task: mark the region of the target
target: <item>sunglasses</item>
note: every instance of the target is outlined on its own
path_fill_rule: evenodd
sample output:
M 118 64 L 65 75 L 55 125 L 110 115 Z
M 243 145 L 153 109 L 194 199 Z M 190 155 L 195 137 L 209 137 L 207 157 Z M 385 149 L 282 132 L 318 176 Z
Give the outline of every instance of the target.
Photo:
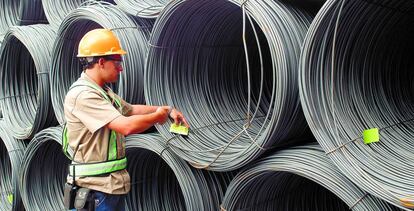
M 112 60 L 115 66 L 117 67 L 121 67 L 123 62 L 124 61 L 120 61 Z
M 115 66 L 119 67 L 122 66 L 123 61 L 121 56 L 117 55 L 107 55 L 109 56 L 104 56 L 103 58 L 108 61 L 114 61 L 112 62 L 116 65 Z

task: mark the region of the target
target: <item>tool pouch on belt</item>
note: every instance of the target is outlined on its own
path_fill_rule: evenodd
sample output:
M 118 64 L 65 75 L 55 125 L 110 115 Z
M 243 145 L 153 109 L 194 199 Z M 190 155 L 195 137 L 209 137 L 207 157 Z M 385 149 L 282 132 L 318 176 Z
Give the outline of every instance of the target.
M 64 206 L 66 210 L 70 210 L 75 208 L 74 204 L 77 190 L 79 189 L 79 187 L 75 185 L 67 183 L 65 183 L 64 194 Z
M 95 209 L 95 202 L 93 198 L 93 194 L 91 194 L 91 190 L 87 188 L 80 188 L 77 192 L 74 205 L 76 209 L 83 210 L 94 211 Z

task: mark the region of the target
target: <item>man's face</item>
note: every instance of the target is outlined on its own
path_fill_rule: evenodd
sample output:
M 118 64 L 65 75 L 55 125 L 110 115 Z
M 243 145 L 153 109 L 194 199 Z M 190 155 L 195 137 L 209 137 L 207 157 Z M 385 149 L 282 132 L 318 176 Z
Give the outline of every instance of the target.
M 122 59 L 121 55 L 112 55 L 104 58 L 103 57 L 102 68 L 103 74 L 102 76 L 106 83 L 110 83 L 117 82 L 120 72 L 123 70 L 122 65 Z

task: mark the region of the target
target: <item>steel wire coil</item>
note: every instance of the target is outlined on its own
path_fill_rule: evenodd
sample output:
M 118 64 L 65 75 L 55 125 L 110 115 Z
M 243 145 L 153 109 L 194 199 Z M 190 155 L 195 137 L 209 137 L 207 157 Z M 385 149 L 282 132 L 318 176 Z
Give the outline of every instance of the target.
M 228 187 L 227 191 L 223 200 L 222 210 L 336 210 L 396 210 L 396 208 L 362 190 L 349 180 L 329 159 L 324 153 L 319 145 L 307 145 L 284 150 L 271 154 L 243 168 L 234 178 Z
M 224 194 L 226 185 L 232 180 L 232 173 L 219 174 L 192 169 L 189 165 L 169 151 L 163 143 L 159 141 L 159 136 L 153 134 L 127 137 L 127 146 L 128 169 L 131 175 L 132 191 L 127 195 L 127 210 L 217 210 L 221 199 Z M 52 127 L 39 132 L 31 141 L 27 148 L 22 164 L 20 179 L 20 185 L 23 202 L 27 210 L 63 210 L 63 187 L 68 171 L 67 166 L 70 162 L 61 151 L 61 127 Z M 163 156 L 158 157 L 159 153 Z
M 164 7 L 168 4 L 169 0 L 114 0 L 119 7 L 124 11 L 132 15 L 133 15 L 144 18 L 157 18 L 160 13 Z
M 3 119 L 6 123 L 6 127 L 13 136 L 18 139 L 27 139 L 33 137 L 34 134 L 47 127 L 57 124 L 51 102 L 50 97 L 49 72 L 51 60 L 52 44 L 56 36 L 56 29 L 48 25 L 38 24 L 39 25 L 21 26 L 12 26 L 5 36 L 0 51 L 0 104 L 3 114 Z
M 45 16 L 42 6 L 42 2 L 39 0 L 2 0 L 0 3 L 0 34 L 7 32 L 8 28 L 15 25 L 27 25 L 43 23 L 45 24 L 48 23 Z
M 6 1 L 6 0 L 2 1 L 0 1 L 0 11 L 1 9 L 0 18 L 0 34 L 4 35 L 7 31 L 9 27 L 13 25 L 17 25 L 18 19 L 18 10 L 20 1 L 10 0 Z
M 28 145 L 22 161 L 20 174 L 19 185 L 21 192 L 22 200 L 26 210 L 38 210 L 53 211 L 64 210 L 63 199 L 63 190 L 68 170 L 68 165 L 70 161 L 62 152 L 61 142 L 62 132 L 62 127 L 52 127 L 41 131 L 35 135 Z
M 42 3 L 45 14 L 50 24 L 54 25 L 59 26 L 65 16 L 73 10 L 79 7 L 85 2 L 92 1 L 90 0 L 67 0 L 63 1 L 47 0 L 42 0 Z M 102 1 L 114 3 L 114 1 L 112 0 L 104 0 Z M 95 0 L 98 1 L 100 0 Z
M 4 38 L 4 36 L 3 35 L 0 35 L 0 49 Z M 2 120 L 3 116 L 2 110 L 0 105 L 0 122 Z
M 189 120 L 192 128 L 188 137 L 172 136 L 167 125 L 156 127 L 167 141 L 174 152 L 197 168 L 203 168 L 216 171 L 227 171 L 236 169 L 251 161 L 269 148 L 295 142 L 308 131 L 299 101 L 297 82 L 297 71 L 301 45 L 311 19 L 307 13 L 283 1 L 246 1 L 242 4 L 237 1 L 226 1 L 220 0 L 208 1 L 191 0 L 187 1 L 174 1 L 168 4 L 156 21 L 150 40 L 150 46 L 145 77 L 145 94 L 147 103 L 154 105 L 170 105 L 179 108 Z
M 138 19 L 128 15 L 112 4 L 101 2 L 92 2 L 74 10 L 66 16 L 59 28 L 58 37 L 54 45 L 51 72 L 51 82 L 52 102 L 55 112 L 56 117 L 62 125 L 65 121 L 63 115 L 63 106 L 64 98 L 70 86 L 80 75 L 82 68 L 76 55 L 79 42 L 83 35 L 89 31 L 96 28 L 104 28 L 111 29 L 119 39 L 122 47 L 128 52 L 123 58 L 123 70 L 120 77 L 119 83 L 113 87 L 114 91 L 118 90 L 118 94 L 128 102 L 133 103 L 144 103 L 143 82 L 143 75 L 148 48 L 147 42 L 152 25 L 152 21 Z
M 2 34 L 0 34 L 0 49 L 2 44 L 3 43 L 4 35 Z M 2 110 L 1 109 L 1 105 L 0 107 L 0 121 L 3 117 Z
M 0 49 L 2 44 L 3 43 L 4 35 L 0 35 Z M 0 107 L 0 122 L 2 120 L 3 116 L 1 106 Z
M 128 171 L 131 176 L 132 188 L 127 199 L 127 203 L 129 210 L 146 210 L 150 211 L 175 210 L 219 210 L 219 206 L 227 186 L 235 173 L 216 173 L 199 170 L 192 168 L 183 160 L 174 154 L 167 146 L 159 134 L 142 134 L 140 135 L 132 135 L 127 137 L 127 145 Z
M 19 11 L 19 15 L 17 19 L 19 25 L 23 25 L 42 24 L 48 24 L 48 22 L 42 7 L 42 1 L 40 0 L 20 0 Z
M 317 16 L 310 28 L 303 47 L 300 69 L 300 93 L 305 115 L 310 127 L 321 146 L 343 173 L 364 190 L 397 206 L 409 208 L 414 208 L 414 171 L 413 143 L 414 138 L 413 125 L 414 109 L 412 99 L 414 92 L 413 86 L 412 55 L 414 44 L 412 38 L 414 2 L 393 0 L 387 1 L 357 1 L 353 0 L 343 1 L 330 0 L 326 3 Z M 379 128 L 380 142 L 364 144 L 363 131 L 371 128 Z
M 14 210 L 18 211 L 25 210 L 21 199 L 20 192 L 18 186 L 18 178 L 20 167 L 21 162 L 26 147 L 26 143 L 22 140 L 17 140 L 8 134 L 4 128 L 4 122 L 0 119 L 0 211 L 7 211 Z

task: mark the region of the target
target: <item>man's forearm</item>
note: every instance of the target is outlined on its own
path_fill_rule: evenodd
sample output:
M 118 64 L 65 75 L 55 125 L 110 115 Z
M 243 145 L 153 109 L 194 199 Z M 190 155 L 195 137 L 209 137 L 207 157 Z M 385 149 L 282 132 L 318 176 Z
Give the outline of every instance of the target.
M 130 114 L 131 115 L 142 115 L 152 113 L 156 111 L 156 110 L 159 106 L 142 105 L 132 105 L 132 110 Z
M 143 132 L 151 127 L 155 124 L 156 124 L 159 118 L 157 114 L 153 112 L 152 112 L 148 114 L 139 115 L 135 115 L 131 117 L 128 117 L 130 121 L 129 123 L 132 127 L 130 131 L 130 134 Z
M 136 133 L 140 133 L 146 130 L 152 126 L 157 123 L 162 123 L 166 120 L 167 116 L 167 112 L 165 111 L 161 111 L 157 112 L 153 112 L 148 114 L 139 115 L 125 116 L 120 116 L 115 119 L 106 125 L 111 129 L 115 131 L 124 135 L 128 135 Z

